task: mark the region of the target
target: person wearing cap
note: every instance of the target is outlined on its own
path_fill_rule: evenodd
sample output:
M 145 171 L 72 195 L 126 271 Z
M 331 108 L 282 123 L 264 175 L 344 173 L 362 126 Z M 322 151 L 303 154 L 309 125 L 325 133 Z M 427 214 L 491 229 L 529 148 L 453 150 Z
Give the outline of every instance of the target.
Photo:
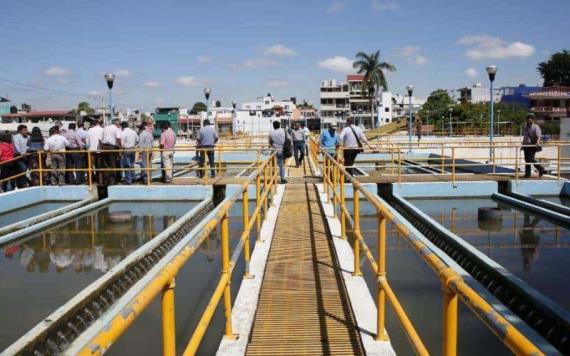
M 542 150 L 540 146 L 541 140 L 541 130 L 539 126 L 534 123 L 534 115 L 530 112 L 526 117 L 526 124 L 523 128 L 523 139 L 522 143 L 523 145 L 522 149 L 524 153 L 525 165 L 525 178 L 531 178 L 531 166 L 533 165 L 539 172 L 539 177 L 545 174 L 545 168 L 541 165 L 536 163 L 535 157 L 536 153 Z
M 321 149 L 327 152 L 333 156 L 335 155 L 336 148 L 340 145 L 339 135 L 337 133 L 337 125 L 333 123 L 330 123 L 328 129 L 322 132 L 319 139 Z

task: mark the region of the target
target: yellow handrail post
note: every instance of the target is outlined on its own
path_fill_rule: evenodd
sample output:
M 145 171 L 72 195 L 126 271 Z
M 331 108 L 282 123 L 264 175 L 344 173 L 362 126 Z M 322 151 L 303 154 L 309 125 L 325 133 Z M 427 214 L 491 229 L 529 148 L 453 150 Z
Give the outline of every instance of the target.
M 93 180 L 92 163 L 92 156 L 91 151 L 87 151 L 87 166 L 88 184 L 90 187 L 93 185 L 92 178 Z
M 244 277 L 242 278 L 248 279 L 252 278 L 250 271 L 250 238 L 249 233 L 244 242 L 244 264 L 245 262 Z M 246 188 L 242 195 L 242 205 L 243 227 L 244 231 L 249 224 L 249 209 L 248 202 L 249 204 L 248 198 L 249 200 L 248 188 Z
M 444 144 L 442 142 L 441 147 L 441 173 L 443 174 L 445 171 L 444 156 L 445 152 L 444 148 Z
M 398 183 L 401 183 L 401 152 L 399 148 L 398 151 L 398 156 L 397 154 L 398 162 L 398 167 L 397 165 L 398 173 Z
M 384 331 L 385 331 L 385 293 L 380 282 L 382 279 L 386 279 L 386 220 L 379 210 L 378 213 L 378 258 L 377 281 L 377 327 L 376 340 L 387 340 L 387 336 Z
M 557 178 L 559 182 L 561 178 L 561 148 L 560 144 L 557 144 Z
M 333 217 L 336 218 L 337 216 L 337 211 L 336 213 L 337 205 L 337 192 L 338 176 L 339 172 L 336 165 L 332 165 L 333 171 L 333 186 L 332 184 L 333 198 L 332 202 L 333 208 Z
M 175 281 L 173 277 L 168 284 L 166 284 L 162 292 L 162 321 L 163 351 L 163 355 L 168 356 L 176 356 L 176 339 L 174 295 Z
M 151 177 L 151 168 L 152 164 L 151 157 L 151 152 L 148 148 L 146 151 L 147 163 L 146 172 L 147 170 L 147 185 L 150 185 L 151 183 L 152 178 Z
M 452 149 L 452 182 L 455 183 L 455 169 L 456 171 L 455 162 L 455 147 L 450 148 Z
M 38 153 L 38 161 L 39 179 L 39 185 L 42 186 L 43 186 L 43 160 L 42 153 L 40 150 Z
M 495 151 L 495 147 L 494 143 L 491 144 L 492 156 L 492 160 L 493 174 L 496 173 L 496 162 Z
M 326 184 L 324 184 L 326 196 L 326 199 L 328 202 L 329 198 L 329 185 L 328 162 L 328 158 L 325 154 L 323 157 L 323 163 L 324 183 Z
M 261 185 L 260 170 L 258 170 L 258 174 L 256 178 L 256 208 L 260 207 L 261 201 Z M 261 240 L 260 236 L 261 224 L 261 212 L 259 212 L 256 217 L 256 219 L 257 241 L 260 242 Z
M 229 248 L 230 250 L 229 241 L 229 222 L 228 213 L 226 212 L 221 220 L 221 237 L 222 271 L 222 277 L 225 275 L 230 275 L 230 255 Z M 232 328 L 232 319 L 231 282 L 231 278 L 229 278 L 224 290 L 223 296 L 224 300 L 225 327 L 224 338 L 235 339 Z
M 340 207 L 341 205 L 340 213 L 341 233 L 341 237 L 342 239 L 346 239 L 346 220 L 345 207 L 346 209 L 345 200 L 345 178 L 344 174 L 340 174 Z
M 360 269 L 360 243 L 359 239 L 360 233 L 360 220 L 359 213 L 360 209 L 359 204 L 359 192 L 353 183 L 353 193 L 354 215 L 353 220 L 354 224 L 353 229 L 354 239 L 353 237 L 354 243 L 354 269 L 353 276 L 362 276 L 362 273 Z
M 448 356 L 455 356 L 457 353 L 457 333 L 458 311 L 458 297 L 456 293 L 444 286 L 444 313 L 443 318 L 444 322 L 443 339 L 443 355 Z
M 515 180 L 518 181 L 519 177 L 519 151 L 521 151 L 517 148 L 515 148 Z
M 267 165 L 265 165 L 263 170 L 264 180 L 263 189 L 264 193 L 267 192 L 268 186 L 268 169 Z M 264 203 L 264 216 L 263 214 L 264 219 L 266 218 L 268 210 L 268 205 L 269 193 L 267 194 L 265 194 Z

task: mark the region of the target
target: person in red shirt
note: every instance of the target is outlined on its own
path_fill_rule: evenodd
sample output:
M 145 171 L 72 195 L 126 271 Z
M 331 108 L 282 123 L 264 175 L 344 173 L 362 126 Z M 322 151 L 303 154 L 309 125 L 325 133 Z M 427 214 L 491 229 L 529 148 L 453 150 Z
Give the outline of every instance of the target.
M 6 180 L 10 177 L 15 175 L 16 161 L 6 162 L 14 159 L 15 155 L 15 150 L 12 141 L 12 136 L 7 132 L 2 132 L 0 135 L 0 178 L 2 191 L 8 191 L 13 189 L 13 182 Z M 9 187 L 8 183 L 12 183 Z

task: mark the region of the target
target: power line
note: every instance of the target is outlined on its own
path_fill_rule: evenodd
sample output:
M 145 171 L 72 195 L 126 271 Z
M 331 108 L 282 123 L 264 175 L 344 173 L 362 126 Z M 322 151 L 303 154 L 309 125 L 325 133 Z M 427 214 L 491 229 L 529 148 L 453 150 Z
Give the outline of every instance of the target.
M 99 95 L 90 95 L 87 93 L 74 93 L 56 89 L 52 89 L 36 85 L 29 84 L 20 82 L 5 78 L 0 77 L 0 82 L 4 82 L 13 85 L 33 91 L 40 92 L 45 92 L 57 95 L 67 96 L 84 97 L 96 97 Z

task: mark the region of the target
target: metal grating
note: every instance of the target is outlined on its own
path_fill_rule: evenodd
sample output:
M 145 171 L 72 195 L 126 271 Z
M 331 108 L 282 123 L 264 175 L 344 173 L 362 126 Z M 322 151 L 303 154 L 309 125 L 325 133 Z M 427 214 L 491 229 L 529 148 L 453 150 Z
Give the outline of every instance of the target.
M 271 355 L 336 354 L 341 355 L 364 354 L 362 343 L 357 325 L 344 284 L 337 259 L 332 249 L 332 242 L 320 206 L 316 189 L 312 184 L 293 185 L 287 184 L 277 221 L 263 282 L 256 314 L 246 353 L 248 355 Z

